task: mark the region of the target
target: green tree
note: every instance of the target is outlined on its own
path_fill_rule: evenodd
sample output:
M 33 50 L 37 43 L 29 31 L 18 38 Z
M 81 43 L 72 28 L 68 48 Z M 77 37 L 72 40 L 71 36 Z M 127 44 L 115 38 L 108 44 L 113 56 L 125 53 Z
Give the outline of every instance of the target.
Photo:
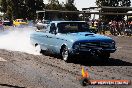
M 7 9 L 5 17 L 6 18 L 10 19 L 8 20 L 13 20 L 13 11 L 11 5 L 7 5 Z M 10 4 L 11 4 L 11 3 L 10 2 Z
M 28 14 L 27 15 L 28 18 L 31 19 L 35 19 L 36 17 L 36 11 L 39 10 L 43 10 L 45 5 L 44 4 L 43 0 L 25 0 L 26 8 L 28 9 L 26 9 Z
M 106 6 L 115 6 L 113 7 L 122 6 L 130 6 L 131 5 L 131 1 L 129 0 L 96 0 L 97 7 L 98 5 L 99 7 Z
M 47 0 L 49 1 L 47 5 L 46 4 L 45 9 L 52 10 L 64 10 L 62 6 L 59 2 L 58 0 Z M 60 20 L 62 18 L 60 13 L 56 13 L 50 14 L 52 13 L 46 13 L 46 17 L 44 18 L 51 20 Z
M 129 7 L 131 5 L 131 1 L 129 0 L 96 0 L 96 3 L 98 7 L 108 6 L 113 7 Z M 111 15 L 106 15 L 108 16 L 103 15 L 102 18 L 102 19 L 110 21 L 111 20 L 123 20 L 124 18 L 124 16 L 118 15 L 119 16 Z M 119 11 L 101 11 L 104 12 L 111 12 L 122 13 L 120 12 L 125 13 L 128 11 L 117 10 Z
M 43 10 L 44 6 L 43 0 L 1 0 L 1 11 L 7 14 L 5 15 L 8 16 L 10 19 L 15 18 L 13 19 L 20 18 L 27 18 L 32 19 L 36 18 L 36 10 Z
M 49 2 L 46 7 L 46 9 L 53 10 L 61 10 L 62 6 L 59 2 L 58 0 L 49 0 Z
M 65 9 L 69 11 L 77 11 L 77 9 L 74 4 L 74 0 L 67 0 L 67 3 L 65 5 Z M 66 16 L 68 20 L 78 20 L 79 18 L 77 13 L 73 14 L 67 14 L 67 16 Z
M 52 10 L 56 10 L 71 11 L 77 11 L 77 9 L 74 4 L 74 0 L 67 0 L 65 4 L 64 3 L 60 4 L 58 0 L 49 0 L 49 2 L 46 6 L 46 9 Z M 54 14 L 48 13 L 46 13 L 46 19 L 57 20 L 55 19 L 59 20 L 63 20 L 61 19 L 66 20 L 78 20 L 78 14 L 74 13 L 76 14 L 70 13 L 56 13 L 58 12 L 55 13 L 51 12 Z
M 1 11 L 5 13 L 6 13 L 7 9 L 7 1 L 5 0 L 1 0 Z
M 72 4 L 74 4 L 74 0 L 67 0 L 67 3 Z
M 10 3 L 12 3 L 12 5 L 9 5 L 12 7 L 13 13 L 13 17 L 14 19 L 21 18 L 25 18 L 27 15 L 27 9 L 25 4 L 25 0 L 10 0 Z

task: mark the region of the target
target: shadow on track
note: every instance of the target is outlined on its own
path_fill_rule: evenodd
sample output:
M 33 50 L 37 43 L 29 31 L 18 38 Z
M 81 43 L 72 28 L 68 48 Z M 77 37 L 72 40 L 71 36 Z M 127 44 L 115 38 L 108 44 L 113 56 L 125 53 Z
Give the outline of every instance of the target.
M 5 84 L 0 84 L 0 86 L 6 87 L 17 88 L 26 88 L 24 87 L 20 87 L 11 85 Z
M 72 63 L 79 64 L 87 66 L 132 66 L 132 63 L 120 60 L 121 59 L 109 58 L 105 58 L 91 57 L 82 57 L 84 56 L 77 58 L 78 59 L 74 59 L 70 62 Z
M 69 63 L 80 64 L 80 65 L 91 66 L 132 66 L 132 63 L 120 60 L 121 59 L 109 58 L 100 58 L 91 56 L 85 57 L 87 56 L 78 56 L 71 58 L 71 59 Z M 60 59 L 61 57 L 57 55 L 50 54 L 48 53 L 49 54 L 46 53 L 43 55 L 48 56 Z

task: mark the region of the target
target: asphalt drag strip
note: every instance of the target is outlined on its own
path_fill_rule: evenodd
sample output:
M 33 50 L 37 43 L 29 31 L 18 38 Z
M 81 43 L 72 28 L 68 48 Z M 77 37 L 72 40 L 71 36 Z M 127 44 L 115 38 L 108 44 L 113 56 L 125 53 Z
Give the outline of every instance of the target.
M 6 87 L 5 88 L 12 85 L 13 86 L 18 86 L 15 88 L 63 88 L 84 88 L 80 85 L 79 78 L 83 76 L 81 76 L 81 71 L 82 65 L 86 70 L 87 68 L 91 79 L 124 79 L 131 80 L 132 78 L 132 67 L 130 66 L 88 66 L 72 63 L 65 63 L 63 60 L 56 58 L 48 56 L 40 55 L 34 55 L 20 52 L 16 52 L 4 50 L 0 50 L 0 57 L 8 61 L 6 63 L 2 62 L 0 62 L 0 84 L 5 84 L 8 85 L 8 86 L 4 87 L 1 85 L 3 87 L 2 88 Z M 119 88 L 122 86 L 114 86 L 110 85 L 106 86 L 90 86 L 90 85 L 85 88 L 94 88 L 92 87 L 99 88 Z M 132 86 L 130 85 L 126 85 L 121 88 L 131 88 Z

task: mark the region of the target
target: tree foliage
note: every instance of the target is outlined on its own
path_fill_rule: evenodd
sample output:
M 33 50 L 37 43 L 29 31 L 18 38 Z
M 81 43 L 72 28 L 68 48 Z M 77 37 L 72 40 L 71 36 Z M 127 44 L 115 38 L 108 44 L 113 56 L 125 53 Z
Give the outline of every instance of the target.
M 9 17 L 11 19 L 21 18 L 25 18 L 34 19 L 36 15 L 36 10 L 43 10 L 44 6 L 43 0 L 1 0 L 1 11 L 5 13 L 5 15 Z
M 52 10 L 63 10 L 63 6 L 60 4 L 58 0 L 49 0 L 49 2 L 46 6 L 45 4 L 45 9 Z M 46 14 L 45 18 L 49 20 L 57 20 L 58 19 L 59 21 L 59 16 L 61 18 L 59 13 L 46 13 Z
M 102 6 L 110 6 L 114 7 L 121 6 L 130 6 L 131 5 L 131 1 L 129 0 L 96 0 L 96 2 L 97 6 L 101 7 Z
M 67 0 L 67 3 L 65 5 L 65 9 L 69 11 L 77 11 L 77 9 L 74 4 L 74 0 Z M 78 14 L 74 13 L 76 14 L 67 14 L 67 19 L 70 20 L 78 20 L 79 16 L 78 18 Z
M 111 7 L 129 7 L 131 5 L 131 1 L 129 0 L 96 0 L 96 3 L 98 7 L 108 6 Z M 102 16 L 102 19 L 107 20 L 123 20 L 124 18 L 124 16 L 117 15 L 119 16 L 111 15 L 104 16 L 106 15 Z M 121 13 L 125 13 L 128 11 L 123 10 L 125 11 L 121 10 L 116 10 L 118 11 L 101 11 L 104 12 L 112 12 Z
M 57 10 L 70 11 L 77 11 L 77 9 L 74 4 L 74 0 L 66 0 L 68 1 L 64 4 L 65 3 L 60 4 L 58 0 L 49 0 L 49 2 L 46 6 L 46 9 L 53 10 Z M 69 14 L 65 13 L 66 14 L 62 13 L 52 13 L 54 14 L 48 13 L 46 16 L 47 19 L 56 19 L 61 20 L 59 19 L 63 20 L 61 19 L 66 20 L 77 20 L 78 18 L 78 14 L 71 14 L 67 13 Z
M 5 13 L 6 13 L 7 9 L 7 1 L 5 0 L 1 0 L 1 11 Z
M 59 2 L 58 0 L 49 0 L 49 2 L 46 6 L 46 9 L 53 10 L 61 10 L 62 6 Z
M 24 19 L 26 18 L 31 19 L 35 19 L 36 17 L 36 11 L 39 10 L 49 9 L 50 10 L 64 10 L 77 11 L 77 9 L 74 4 L 74 0 L 67 0 L 67 2 L 65 3 L 59 4 L 61 3 L 57 0 L 47 0 L 49 1 L 48 4 L 44 4 L 44 0 L 0 0 L 1 7 L 1 11 L 5 13 L 5 17 L 8 17 L 10 19 L 25 18 Z M 58 14 L 54 13 L 56 14 L 47 14 L 47 18 L 57 18 L 53 16 L 55 16 L 60 17 L 58 18 L 64 17 L 64 19 L 70 19 L 68 20 L 77 19 L 77 15 L 75 14 L 73 15 L 72 13 L 71 15 L 65 14 L 66 15 L 62 14 Z M 40 13 L 39 15 L 40 17 L 38 18 L 42 18 L 44 14 L 42 13 Z

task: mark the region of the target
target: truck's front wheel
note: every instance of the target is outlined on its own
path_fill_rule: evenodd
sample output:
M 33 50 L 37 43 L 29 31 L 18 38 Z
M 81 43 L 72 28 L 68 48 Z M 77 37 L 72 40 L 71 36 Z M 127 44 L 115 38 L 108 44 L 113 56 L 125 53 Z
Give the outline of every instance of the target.
M 41 53 L 42 51 L 40 45 L 36 44 L 38 45 L 35 45 L 35 50 L 37 53 Z
M 62 48 L 61 51 L 61 55 L 63 60 L 67 62 L 69 61 L 69 52 L 67 47 L 66 46 Z

